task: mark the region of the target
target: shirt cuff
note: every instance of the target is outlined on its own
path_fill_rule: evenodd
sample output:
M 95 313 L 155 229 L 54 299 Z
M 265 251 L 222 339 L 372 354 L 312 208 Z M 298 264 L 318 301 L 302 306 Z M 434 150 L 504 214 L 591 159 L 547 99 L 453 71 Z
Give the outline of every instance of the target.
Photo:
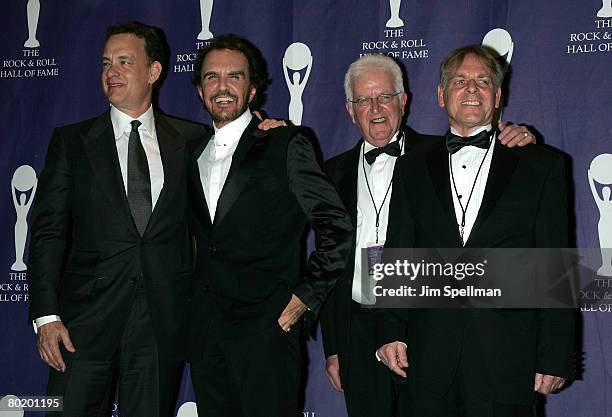
M 375 351 L 375 356 L 378 362 L 381 362 L 382 360 L 383 359 L 379 356 L 378 351 Z M 394 342 L 392 343 L 401 343 L 406 348 L 407 348 L 407 344 L 403 342 L 399 341 Z
M 36 319 L 33 322 L 34 333 L 37 334 L 37 329 L 42 326 L 49 323 L 57 321 L 61 321 L 61 319 L 59 315 L 46 315 L 48 316 L 43 316 Z

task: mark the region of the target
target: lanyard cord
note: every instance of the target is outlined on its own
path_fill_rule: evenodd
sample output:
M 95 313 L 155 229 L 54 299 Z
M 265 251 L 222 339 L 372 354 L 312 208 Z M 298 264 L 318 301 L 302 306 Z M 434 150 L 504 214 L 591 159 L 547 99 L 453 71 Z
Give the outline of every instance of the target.
M 377 207 L 373 195 L 368 179 L 365 168 L 365 141 L 362 147 L 362 165 L 364 177 L 369 194 L 375 211 L 376 217 L 376 245 L 379 241 L 379 235 L 380 215 L 392 185 L 392 177 L 389 182 L 385 194 L 381 203 L 380 208 Z M 400 144 L 400 157 L 403 149 L 404 142 L 403 141 L 404 137 L 403 132 L 400 132 L 401 137 L 398 137 L 398 141 L 402 141 Z
M 476 183 L 482 167 L 487 156 L 490 148 L 491 141 L 493 134 L 489 135 L 489 146 L 486 151 L 482 160 L 481 161 L 472 185 L 465 207 L 463 205 L 459 196 L 454 176 L 452 165 L 452 154 L 449 154 L 449 168 L 451 176 L 453 188 L 462 212 L 462 215 L 460 227 L 460 237 L 463 244 L 465 244 L 464 238 L 464 230 L 465 226 L 466 216 L 467 209 L 471 200 L 473 192 L 475 188 Z

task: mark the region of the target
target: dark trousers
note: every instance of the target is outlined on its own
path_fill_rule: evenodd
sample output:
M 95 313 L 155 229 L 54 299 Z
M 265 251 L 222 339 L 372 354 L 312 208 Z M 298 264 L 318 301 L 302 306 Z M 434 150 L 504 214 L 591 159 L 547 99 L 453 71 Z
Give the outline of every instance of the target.
M 373 310 L 364 309 L 358 304 L 353 302 L 351 316 L 348 353 L 339 357 L 342 378 L 342 382 L 349 417 L 392 417 L 401 416 L 400 410 L 403 406 L 406 396 L 399 393 L 407 389 L 404 383 L 395 378 L 393 373 L 375 359 L 376 339 L 377 313 Z
M 478 344 L 473 342 L 479 337 L 466 328 L 462 339 L 460 359 L 455 376 L 446 393 L 441 397 L 430 396 L 422 390 L 418 390 L 418 395 L 409 395 L 409 417 L 535 417 L 535 405 L 498 403 L 491 398 L 491 388 L 493 375 L 489 375 L 488 371 L 482 361 L 482 356 Z M 408 378 L 410 378 L 410 368 L 408 368 Z
M 272 326 L 253 334 L 220 337 L 212 327 L 205 343 L 203 358 L 191 362 L 191 373 L 199 417 L 297 417 L 297 403 L 301 362 L 300 339 L 300 326 L 293 326 L 290 332 L 285 333 L 275 322 Z
M 72 354 L 62 348 L 62 354 L 67 367 L 64 373 L 51 369 L 47 391 L 48 395 L 64 396 L 63 413 L 50 413 L 49 417 L 108 417 L 114 396 L 114 387 L 118 386 L 118 415 L 133 417 L 172 417 L 184 362 L 165 361 L 158 357 L 157 345 L 153 332 L 153 327 L 148 313 L 146 296 L 144 288 L 139 288 L 116 353 L 110 360 L 87 360 L 79 359 L 79 342 L 75 341 L 76 352 Z

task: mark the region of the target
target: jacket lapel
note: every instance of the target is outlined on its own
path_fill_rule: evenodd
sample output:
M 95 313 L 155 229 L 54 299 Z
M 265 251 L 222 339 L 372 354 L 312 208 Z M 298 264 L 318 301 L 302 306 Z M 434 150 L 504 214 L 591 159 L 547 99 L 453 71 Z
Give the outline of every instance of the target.
M 208 226 L 209 228 L 212 227 L 212 222 L 210 218 L 209 210 L 202 184 L 199 170 L 198 159 L 204 150 L 214 134 L 214 130 L 210 129 L 201 142 L 198 143 L 190 153 L 189 174 L 192 187 L 191 192 L 196 194 L 190 197 L 192 206 L 196 215 L 201 219 L 202 223 Z
M 173 197 L 177 187 L 184 177 L 181 173 L 183 169 L 184 159 L 184 150 L 185 144 L 176 139 L 179 133 L 167 120 L 163 115 L 155 112 L 155 122 L 157 139 L 160 151 L 163 166 L 164 178 L 164 184 L 148 224 L 147 231 L 154 225 L 161 213 L 165 213 L 165 206 L 173 203 Z
M 131 215 L 119 164 L 117 152 L 112 125 L 110 118 L 110 111 L 107 111 L 96 120 L 90 130 L 82 136 L 83 145 L 92 169 L 92 174 L 109 200 L 111 207 L 109 211 L 119 213 L 129 227 L 135 234 L 139 235 Z
M 471 246 L 472 242 L 477 242 L 477 238 L 479 229 L 490 214 L 509 183 L 518 161 L 517 157 L 506 147 L 502 145 L 496 140 L 494 147 L 494 152 L 492 157 L 491 164 L 483 198 L 477 217 L 467 242 L 465 246 Z
M 449 177 L 448 154 L 443 141 L 441 141 L 429 151 L 426 156 L 429 173 L 431 179 L 436 193 L 443 209 L 447 217 L 452 230 L 452 237 L 460 248 L 461 244 L 461 239 L 457 224 L 453 202 L 451 192 L 451 187 Z
M 249 125 L 242 134 L 235 152 L 232 157 L 232 161 L 228 175 L 218 201 L 213 224 L 216 226 L 222 221 L 246 185 L 249 179 L 249 171 L 244 164 L 253 156 L 252 152 L 253 148 L 263 149 L 265 143 L 259 139 L 265 137 L 267 133 L 256 129 L 259 122 L 258 118 L 253 118 Z

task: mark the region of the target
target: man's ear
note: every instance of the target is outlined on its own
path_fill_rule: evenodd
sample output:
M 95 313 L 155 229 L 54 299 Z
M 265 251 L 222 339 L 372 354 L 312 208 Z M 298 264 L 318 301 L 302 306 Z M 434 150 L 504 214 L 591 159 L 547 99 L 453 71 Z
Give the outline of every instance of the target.
M 150 74 L 149 75 L 149 82 L 150 84 L 154 84 L 160 77 L 162 72 L 162 66 L 160 62 L 158 61 L 154 61 L 150 66 L 149 70 Z
M 250 104 L 254 98 L 256 94 L 257 89 L 255 85 L 251 85 L 251 90 L 249 94 L 249 96 L 248 103 Z
M 347 101 L 345 106 L 346 110 L 350 117 L 353 123 L 356 124 L 354 112 L 354 110 L 352 105 L 353 104 Z
M 499 86 L 495 94 L 495 107 L 496 109 L 500 107 L 501 103 L 501 98 L 502 94 L 501 89 Z
M 441 85 L 438 85 L 437 88 L 437 98 L 439 107 L 443 108 L 445 107 L 444 92 Z
M 405 113 L 406 109 L 406 105 L 408 98 L 408 96 L 406 92 L 402 92 L 400 96 L 401 102 L 401 115 L 403 116 Z
M 204 102 L 202 89 L 201 86 L 198 85 L 196 88 L 199 96 L 202 102 Z

